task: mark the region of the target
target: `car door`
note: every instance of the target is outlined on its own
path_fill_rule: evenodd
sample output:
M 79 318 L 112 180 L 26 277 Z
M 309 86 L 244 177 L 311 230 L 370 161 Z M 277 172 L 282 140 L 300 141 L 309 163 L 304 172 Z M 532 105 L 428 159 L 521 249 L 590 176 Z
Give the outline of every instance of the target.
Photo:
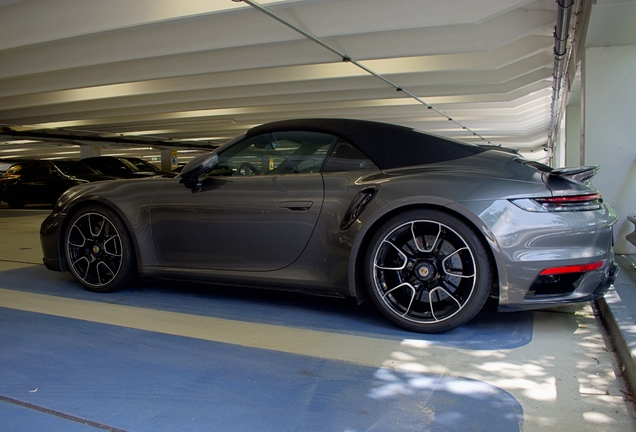
M 39 166 L 37 175 L 39 182 L 43 182 L 45 184 L 44 191 L 41 197 L 45 203 L 50 203 L 54 204 L 64 191 L 73 186 L 84 181 L 75 179 L 64 174 L 52 163 L 47 161 L 41 161 Z
M 20 177 L 14 192 L 14 200 L 24 203 L 42 204 L 54 203 L 56 199 L 55 194 L 56 189 L 59 185 L 57 179 L 49 172 L 47 164 L 36 161 L 24 164 L 20 173 Z
M 321 211 L 323 200 L 323 180 L 319 172 L 325 157 L 335 138 L 326 134 L 293 131 L 263 134 L 240 141 L 219 154 L 219 167 L 201 179 L 199 187 L 190 190 L 177 181 L 165 183 L 152 202 L 152 234 L 159 266 L 198 268 L 237 271 L 270 271 L 288 266 L 299 257 L 309 240 Z

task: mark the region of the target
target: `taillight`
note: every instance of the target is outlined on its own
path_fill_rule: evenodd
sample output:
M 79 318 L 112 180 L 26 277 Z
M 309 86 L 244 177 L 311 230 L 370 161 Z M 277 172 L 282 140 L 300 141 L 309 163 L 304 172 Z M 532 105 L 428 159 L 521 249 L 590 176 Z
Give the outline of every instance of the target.
M 589 264 L 575 265 L 555 267 L 546 269 L 540 272 L 540 275 L 556 275 L 572 273 L 582 273 L 586 272 L 600 269 L 603 265 L 604 261 Z
M 517 206 L 527 211 L 540 212 L 553 212 L 576 211 L 597 210 L 602 207 L 603 200 L 601 193 L 591 193 L 593 194 L 556 196 L 551 197 L 533 198 L 520 199 L 510 200 Z

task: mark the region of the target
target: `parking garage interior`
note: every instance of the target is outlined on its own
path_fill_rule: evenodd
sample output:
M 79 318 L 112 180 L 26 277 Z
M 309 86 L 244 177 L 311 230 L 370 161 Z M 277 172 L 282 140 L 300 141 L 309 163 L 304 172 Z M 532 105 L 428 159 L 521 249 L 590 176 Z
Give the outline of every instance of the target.
M 198 0 L 184 1 L 164 0 L 0 0 L 0 172 L 27 161 L 50 164 L 104 157 L 138 159 L 167 174 L 257 125 L 286 119 L 348 118 L 392 123 L 471 143 L 503 148 L 553 168 L 601 165 L 592 183 L 617 214 L 613 244 L 621 273 L 603 300 L 530 312 L 498 313 L 487 307 L 466 325 L 442 334 L 426 335 L 405 331 L 386 321 L 369 303 L 289 292 L 143 279 L 125 291 L 104 295 L 82 290 L 69 273 L 50 272 L 43 266 L 39 226 L 51 212 L 54 202 L 0 203 L 0 428 L 4 430 L 221 431 L 435 431 L 636 430 L 633 388 L 636 383 L 636 295 L 636 246 L 633 241 L 636 194 L 633 132 L 636 61 L 636 0 L 393 0 Z

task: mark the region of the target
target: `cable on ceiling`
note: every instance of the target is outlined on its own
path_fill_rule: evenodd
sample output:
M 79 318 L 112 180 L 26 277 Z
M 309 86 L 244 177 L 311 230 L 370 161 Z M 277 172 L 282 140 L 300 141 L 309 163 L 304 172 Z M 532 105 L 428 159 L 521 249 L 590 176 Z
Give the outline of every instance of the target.
M 281 17 L 268 8 L 252 0 L 231 0 L 235 2 L 243 2 L 263 13 L 323 47 L 341 58 L 343 62 L 350 63 L 361 69 L 392 87 L 397 91 L 406 95 L 457 125 L 467 131 L 480 138 L 481 140 L 486 141 L 484 137 L 451 117 L 442 111 L 429 104 L 403 87 L 393 82 L 384 76 L 374 71 L 350 56 L 338 50 L 324 41 L 320 38 L 302 29 Z

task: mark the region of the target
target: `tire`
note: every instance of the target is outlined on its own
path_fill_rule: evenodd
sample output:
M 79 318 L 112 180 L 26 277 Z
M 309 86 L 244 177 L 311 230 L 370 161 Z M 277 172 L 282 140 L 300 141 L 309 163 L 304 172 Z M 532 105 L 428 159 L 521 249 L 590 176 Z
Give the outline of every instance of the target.
M 84 207 L 72 216 L 65 231 L 63 239 L 63 246 L 68 266 L 72 274 L 87 290 L 100 293 L 113 292 L 125 288 L 136 273 L 136 262 L 133 245 L 127 230 L 120 218 L 110 209 L 100 206 Z
M 457 218 L 441 211 L 431 210 L 412 210 L 396 216 L 386 222 L 372 238 L 365 260 L 365 277 L 371 298 L 383 314 L 396 324 L 408 330 L 425 333 L 437 333 L 449 330 L 468 322 L 481 310 L 488 298 L 493 279 L 491 262 L 484 246 L 473 229 Z

